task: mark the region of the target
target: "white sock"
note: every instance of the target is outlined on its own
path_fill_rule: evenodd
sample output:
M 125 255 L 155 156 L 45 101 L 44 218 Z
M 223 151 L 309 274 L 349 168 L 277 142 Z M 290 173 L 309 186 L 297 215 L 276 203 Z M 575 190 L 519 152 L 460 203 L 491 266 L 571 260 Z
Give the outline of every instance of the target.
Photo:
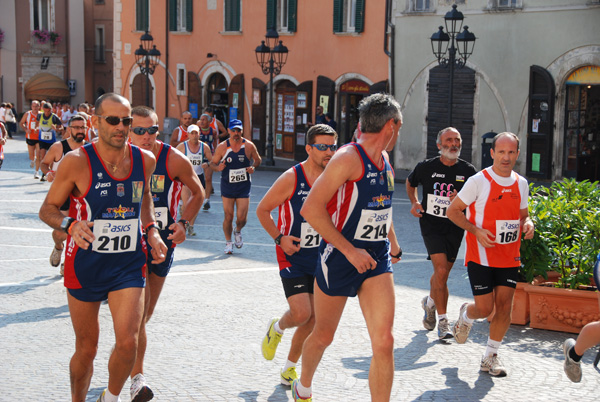
M 494 354 L 498 354 L 498 350 L 501 344 L 501 341 L 497 341 L 493 340 L 488 337 L 487 345 L 485 353 L 485 356 L 489 356 Z
M 107 388 L 104 397 L 104 401 L 107 402 L 120 402 L 120 400 L 119 396 L 116 396 L 110 393 L 110 392 Z
M 438 314 L 438 320 L 441 321 L 442 319 L 446 319 L 446 320 L 448 319 L 447 314 Z
M 297 383 L 296 390 L 299 396 L 303 398 L 307 398 L 311 397 L 312 393 L 312 391 L 311 387 L 304 387 L 301 383 L 301 381 L 297 381 Z
M 463 316 L 463 320 L 464 320 L 466 324 L 471 325 L 473 324 L 474 320 L 469 318 L 467 314 L 467 309 L 465 309 Z
M 289 360 L 287 360 L 284 366 L 283 370 L 284 372 L 290 368 L 293 367 L 295 367 L 297 363 Z
M 429 296 L 428 295 L 427 302 L 427 306 L 428 308 L 432 308 L 435 307 L 435 303 L 433 299 Z
M 279 324 L 279 320 L 277 321 L 276 321 L 274 325 L 274 329 L 277 333 L 282 334 L 284 333 L 284 330 L 280 328 Z

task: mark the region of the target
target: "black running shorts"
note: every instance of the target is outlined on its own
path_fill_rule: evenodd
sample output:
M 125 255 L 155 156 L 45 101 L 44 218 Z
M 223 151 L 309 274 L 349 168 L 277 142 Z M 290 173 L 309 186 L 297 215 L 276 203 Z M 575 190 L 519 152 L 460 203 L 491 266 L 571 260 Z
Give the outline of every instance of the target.
M 497 268 L 484 266 L 470 261 L 467 265 L 469 278 L 473 295 L 475 296 L 488 294 L 492 292 L 496 286 L 506 286 L 515 289 L 518 277 L 518 267 L 506 268 Z
M 306 293 L 313 294 L 314 288 L 314 275 L 304 275 L 299 277 L 289 278 L 281 277 L 281 279 L 286 297 L 287 298 L 297 294 Z

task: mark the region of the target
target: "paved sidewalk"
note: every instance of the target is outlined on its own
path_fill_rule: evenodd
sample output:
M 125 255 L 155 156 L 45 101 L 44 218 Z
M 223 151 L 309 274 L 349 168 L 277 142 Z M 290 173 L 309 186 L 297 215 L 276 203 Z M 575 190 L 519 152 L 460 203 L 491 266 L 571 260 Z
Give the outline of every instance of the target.
M 279 173 L 259 170 L 254 176 L 249 222 L 243 233 L 245 246 L 230 256 L 223 255 L 222 212 L 220 198 L 212 196 L 210 212 L 201 212 L 196 225 L 197 236 L 186 241 L 175 253 L 175 262 L 148 330 L 149 341 L 146 359 L 146 378 L 155 392 L 155 401 L 291 401 L 290 389 L 279 384 L 279 373 L 289 348 L 292 332 L 287 330 L 274 360 L 269 362 L 262 358 L 260 346 L 269 318 L 283 314 L 286 304 L 277 269 L 272 241 L 261 228 L 254 214 L 254 207 Z M 509 371 L 507 378 L 493 378 L 478 369 L 487 338 L 488 323 L 476 322 L 466 345 L 437 341 L 437 331 L 429 332 L 422 328 L 420 300 L 428 291 L 431 264 L 427 261 L 416 219 L 411 216 L 403 185 L 397 184 L 393 202 L 395 225 L 404 253 L 403 261 L 395 266 L 396 312 L 395 329 L 395 372 L 392 401 L 554 401 L 593 400 L 600 384 L 600 377 L 591 364 L 596 351 L 590 351 L 583 359 L 583 382 L 572 384 L 563 373 L 562 343 L 570 334 L 512 326 L 499 352 Z M 0 371 L 0 401 L 69 401 L 69 361 L 74 349 L 74 339 L 62 279 L 48 261 L 52 246 L 49 228 L 38 219 L 37 213 L 50 184 L 33 180 L 22 137 L 7 144 L 5 161 L 0 174 L 0 349 L 3 355 Z M 315 377 L 313 400 L 320 402 L 369 401 L 368 374 L 371 353 L 368 334 L 356 299 L 350 299 L 333 343 L 326 352 Z M 107 361 L 114 339 L 108 306 L 103 304 L 100 315 L 101 333 L 95 369 L 87 401 L 95 401 L 107 384 Z M 460 305 L 471 298 L 466 269 L 460 259 L 451 272 L 449 314 L 452 321 L 456 319 Z M 128 382 L 120 398 L 129 401 Z

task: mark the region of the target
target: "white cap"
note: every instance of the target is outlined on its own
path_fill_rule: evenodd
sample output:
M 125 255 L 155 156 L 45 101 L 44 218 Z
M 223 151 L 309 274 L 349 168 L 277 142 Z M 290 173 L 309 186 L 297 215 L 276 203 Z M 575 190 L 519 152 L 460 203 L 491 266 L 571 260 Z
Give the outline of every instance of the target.
M 197 125 L 193 124 L 187 127 L 187 131 L 188 133 L 193 131 L 200 132 L 200 129 Z

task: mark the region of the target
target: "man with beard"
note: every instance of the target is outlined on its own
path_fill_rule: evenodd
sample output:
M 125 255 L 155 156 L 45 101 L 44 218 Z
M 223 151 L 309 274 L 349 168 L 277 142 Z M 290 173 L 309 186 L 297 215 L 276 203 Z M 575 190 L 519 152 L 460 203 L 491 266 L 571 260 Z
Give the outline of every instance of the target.
M 447 305 L 449 294 L 447 283 L 448 277 L 459 250 L 465 230 L 458 227 L 449 220 L 446 213 L 449 205 L 468 178 L 477 173 L 473 165 L 459 158 L 462 142 L 460 133 L 452 126 L 441 130 L 438 134 L 436 141 L 440 156 L 420 162 L 409 175 L 406 184 L 406 190 L 412 206 L 411 213 L 416 217 L 420 218 L 421 233 L 428 253 L 433 265 L 433 274 L 430 280 L 430 294 L 422 299 L 422 307 L 425 312 L 422 325 L 431 332 L 436 326 L 436 309 L 438 314 L 438 333 L 439 339 L 448 339 L 453 337 L 447 316 Z M 418 200 L 418 187 L 420 183 L 423 187 L 423 199 L 421 204 Z
M 256 213 L 263 227 L 274 240 L 281 279 L 289 307 L 282 317 L 270 320 L 262 345 L 262 352 L 265 359 L 272 360 L 285 329 L 297 327 L 292 340 L 286 363 L 280 373 L 282 385 L 290 385 L 297 377 L 295 365 L 300 357 L 305 339 L 311 333 L 314 323 L 313 298 L 314 273 L 318 256 L 318 248 L 320 244 L 320 236 L 304 219 L 300 214 L 300 210 L 313 184 L 322 173 L 337 149 L 337 134 L 330 126 L 319 124 L 311 127 L 307 134 L 307 143 L 305 147 L 308 157 L 305 161 L 289 169 L 279 177 L 265 195 L 257 207 Z M 279 217 L 277 227 L 271 216 L 271 211 L 279 206 Z
M 84 145 L 85 145 L 86 121 L 84 117 L 80 115 L 73 115 L 68 122 L 67 135 L 66 139 L 55 143 L 51 146 L 41 163 L 41 169 L 49 183 L 54 180 L 56 171 L 65 154 Z M 68 235 L 62 230 L 53 229 L 52 235 L 55 245 L 50 257 L 50 263 L 54 268 L 60 264 L 64 242 Z M 71 200 L 67 199 L 60 209 L 64 216 L 68 215 Z M 64 264 L 61 265 L 60 274 L 63 275 L 64 271 Z

